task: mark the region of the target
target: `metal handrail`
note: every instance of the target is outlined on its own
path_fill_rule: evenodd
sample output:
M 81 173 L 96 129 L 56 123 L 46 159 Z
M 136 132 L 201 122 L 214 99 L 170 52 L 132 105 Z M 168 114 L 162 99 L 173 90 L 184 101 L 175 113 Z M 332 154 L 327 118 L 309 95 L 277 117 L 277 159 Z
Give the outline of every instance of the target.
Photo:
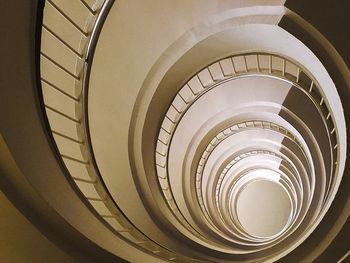
M 242 77 L 253 75 L 260 76 L 266 76 L 280 79 L 288 82 L 303 92 L 312 102 L 316 107 L 320 114 L 327 129 L 330 141 L 330 145 L 334 152 L 331 152 L 333 161 L 333 166 L 336 167 L 339 156 L 339 150 L 337 146 L 338 134 L 334 125 L 333 117 L 326 100 L 322 94 L 316 82 L 312 79 L 309 87 L 305 87 L 305 84 L 302 85 L 300 77 L 301 72 L 306 72 L 289 59 L 274 54 L 258 53 L 251 53 L 232 56 L 218 60 L 207 66 L 212 82 L 205 87 L 199 75 L 202 70 L 193 75 L 184 85 L 183 88 L 187 87 L 192 94 L 192 98 L 188 101 L 182 97 L 180 92 L 182 89 L 177 93 L 186 105 L 180 112 L 174 104 L 174 101 L 170 104 L 169 109 L 164 117 L 171 121 L 171 127 L 169 132 L 161 125 L 159 132 L 155 154 L 156 166 L 158 177 L 158 183 L 164 198 L 169 207 L 180 222 L 191 232 L 201 238 L 196 230 L 192 226 L 188 224 L 182 213 L 177 205 L 172 192 L 172 188 L 169 183 L 168 172 L 168 154 L 173 135 L 180 120 L 190 106 L 204 94 L 219 84 L 232 79 Z M 221 79 L 214 79 L 209 67 L 215 64 L 217 62 L 223 76 Z M 244 57 L 244 71 L 237 71 L 233 59 L 236 57 Z M 225 74 L 222 63 L 225 59 L 229 59 L 232 64 L 233 72 L 229 74 Z M 269 68 L 262 68 L 259 64 L 259 55 L 269 56 Z M 297 72 L 296 76 L 286 73 L 286 61 L 297 67 Z M 256 68 L 252 69 L 248 67 L 246 56 L 250 55 L 256 56 Z M 198 79 L 202 89 L 201 91 L 195 92 L 189 83 L 194 78 Z M 273 68 L 273 57 L 282 59 L 282 69 Z M 170 108 L 174 108 L 178 114 L 175 120 L 171 119 L 168 115 Z M 163 141 L 162 134 L 164 129 L 167 134 L 167 140 Z M 163 146 L 161 148 L 166 152 L 158 152 L 158 144 Z M 163 172 L 159 173 L 159 169 L 165 169 L 165 178 Z M 332 173 L 331 177 L 333 177 L 337 169 L 332 169 Z M 201 206 L 199 199 L 198 204 Z M 318 96 L 321 96 L 320 101 Z M 328 184 L 329 189 L 331 184 Z
M 72 116 L 49 105 L 45 104 L 46 111 L 51 111 L 76 124 L 77 130 L 82 129 L 78 139 L 72 137 L 59 131 L 50 128 L 52 134 L 60 137 L 79 145 L 83 160 L 60 152 L 60 157 L 63 161 L 67 160 L 87 166 L 91 166 L 92 169 L 88 169 L 88 173 L 91 179 L 88 180 L 77 177 L 67 168 L 74 182 L 86 183 L 94 186 L 100 198 L 86 196 L 82 190 L 80 191 L 90 203 L 92 201 L 103 202 L 111 214 L 102 214 L 95 210 L 100 216 L 100 219 L 107 223 L 111 230 L 120 237 L 125 240 L 132 243 L 136 246 L 158 256 L 161 256 L 169 260 L 180 259 L 187 261 L 191 259 L 184 256 L 180 256 L 152 240 L 140 231 L 121 211 L 109 192 L 102 178 L 93 150 L 89 124 L 89 88 L 92 65 L 96 48 L 103 26 L 115 0 L 105 0 L 99 9 L 95 10 L 91 7 L 83 0 L 79 0 L 89 11 L 95 17 L 91 31 L 86 30 L 82 28 L 60 9 L 60 7 L 51 0 L 46 1 L 67 20 L 88 40 L 83 51 L 77 51 L 66 41 L 46 25 L 43 23 L 42 27 L 58 41 L 61 43 L 75 55 L 78 60 L 83 60 L 82 72 L 78 74 L 72 72 L 56 61 L 47 54 L 41 52 L 42 57 L 49 61 L 59 69 L 63 71 L 78 81 L 81 91 L 78 97 L 72 95 L 63 90 L 48 79 L 41 77 L 42 82 L 56 90 L 75 103 L 76 107 L 75 114 L 80 116 Z M 107 220 L 117 220 L 122 229 L 116 227 Z M 76 186 L 80 189 L 79 185 Z M 128 236 L 133 238 L 132 240 Z

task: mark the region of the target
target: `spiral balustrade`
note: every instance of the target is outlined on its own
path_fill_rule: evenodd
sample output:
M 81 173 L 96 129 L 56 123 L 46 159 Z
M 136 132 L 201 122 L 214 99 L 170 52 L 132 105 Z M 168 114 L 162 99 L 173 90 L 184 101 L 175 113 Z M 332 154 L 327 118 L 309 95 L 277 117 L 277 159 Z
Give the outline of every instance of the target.
M 159 132 L 156 151 L 156 160 L 158 179 L 164 198 L 177 219 L 194 235 L 206 242 L 230 253 L 245 254 L 268 251 L 267 256 L 276 253 L 272 249 L 274 244 L 281 243 L 288 245 L 302 239 L 322 215 L 328 204 L 336 181 L 342 176 L 338 174 L 339 152 L 339 144 L 335 121 L 330 106 L 316 80 L 307 74 L 305 69 L 286 58 L 272 54 L 252 53 L 233 56 L 217 61 L 195 74 L 178 92 L 166 113 Z M 199 215 L 193 211 L 201 211 Z
M 133 220 L 129 210 L 125 210 L 111 190 L 107 176 L 103 174 L 95 148 L 101 138 L 95 139 L 89 113 L 97 109 L 90 106 L 91 87 L 96 93 L 96 82 L 90 87 L 94 54 L 108 13 L 119 5 L 112 0 L 98 1 L 70 1 L 46 0 L 41 39 L 41 84 L 46 113 L 54 140 L 63 161 L 76 186 L 102 222 L 106 223 L 113 233 L 135 247 L 163 260 L 181 262 L 271 262 L 280 259 L 301 244 L 315 229 L 331 205 L 342 178 L 346 154 L 346 135 L 344 115 L 338 94 L 328 75 L 322 76 L 325 70 L 309 50 L 290 37 L 275 29 L 279 20 L 287 11 L 279 6 L 266 7 L 267 12 L 259 7 L 240 7 L 220 17 L 213 17 L 204 23 L 197 25 L 166 50 L 149 73 L 138 92 L 129 128 L 128 153 L 132 175 L 140 198 L 147 209 L 147 213 L 161 231 L 169 233 L 168 240 L 177 239 L 184 244 L 161 242 L 158 233 L 150 233 Z M 261 29 L 256 24 L 261 25 L 274 36 L 283 36 L 308 54 L 306 58 L 291 51 L 284 44 L 276 44 L 277 48 L 268 48 L 274 40 L 255 39 L 253 35 Z M 191 51 L 212 45 L 211 36 L 224 47 L 222 51 L 204 58 L 199 65 L 193 63 L 193 69 L 182 72 L 182 66 L 191 64 Z M 177 71 L 182 73 L 174 86 L 165 89 L 162 82 Z M 240 34 L 241 39 L 231 37 L 229 41 L 218 34 Z M 182 44 L 182 49 L 172 57 L 169 52 Z M 239 40 L 251 46 L 241 49 Z M 237 32 L 229 32 L 233 27 Z M 189 60 L 181 64 L 183 58 Z M 255 47 L 250 41 L 256 41 Z
M 180 259 L 187 261 L 186 257 L 180 257 L 151 240 L 140 231 L 125 217 L 109 194 L 105 186 L 94 158 L 88 124 L 88 98 L 89 80 L 94 51 L 102 26 L 115 0 L 99 1 L 86 1 L 82 0 L 73 2 L 53 1 L 46 1 L 44 16 L 42 35 L 41 64 L 41 81 L 46 112 L 54 139 L 64 163 L 76 185 L 103 221 L 107 223 L 112 231 L 124 239 L 140 248 L 145 249 L 151 253 L 171 260 Z

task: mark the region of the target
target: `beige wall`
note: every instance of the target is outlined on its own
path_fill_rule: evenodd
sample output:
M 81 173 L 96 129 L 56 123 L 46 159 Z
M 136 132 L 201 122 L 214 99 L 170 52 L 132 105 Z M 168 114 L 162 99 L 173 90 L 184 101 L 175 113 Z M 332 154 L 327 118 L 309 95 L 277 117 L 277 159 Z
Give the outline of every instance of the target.
M 3 192 L 0 192 L 0 262 L 12 263 L 37 262 L 35 263 L 48 262 L 53 263 L 57 262 L 62 263 L 75 262 L 71 257 L 61 250 L 33 226 L 16 208 L 6 197 Z

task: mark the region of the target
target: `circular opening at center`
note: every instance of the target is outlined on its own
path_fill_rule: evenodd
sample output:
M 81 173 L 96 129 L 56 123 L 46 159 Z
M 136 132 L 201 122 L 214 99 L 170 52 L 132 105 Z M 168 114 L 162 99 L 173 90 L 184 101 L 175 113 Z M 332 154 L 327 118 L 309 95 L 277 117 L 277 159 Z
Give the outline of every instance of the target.
M 247 184 L 245 188 L 240 193 L 237 199 L 236 209 L 238 218 L 243 228 L 248 234 L 256 237 L 269 238 L 281 232 L 285 227 L 288 221 L 292 208 L 291 202 L 287 192 L 281 185 L 275 182 L 267 180 L 258 180 Z

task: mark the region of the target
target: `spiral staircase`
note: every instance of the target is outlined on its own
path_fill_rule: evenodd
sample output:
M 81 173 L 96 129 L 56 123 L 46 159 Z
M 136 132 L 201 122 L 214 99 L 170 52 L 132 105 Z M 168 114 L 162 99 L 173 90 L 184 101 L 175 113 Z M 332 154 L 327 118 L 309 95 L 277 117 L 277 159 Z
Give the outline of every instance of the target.
M 3 55 L 1 84 L 0 189 L 22 214 L 51 242 L 76 262 L 350 262 L 350 257 L 350 195 L 348 147 L 349 143 L 347 128 L 350 124 L 349 23 L 346 19 L 350 6 L 345 0 L 335 6 L 326 1 L 163 1 L 63 0 L 29 1 L 17 0 L 4 3 L 2 35 L 7 36 L 2 45 Z

